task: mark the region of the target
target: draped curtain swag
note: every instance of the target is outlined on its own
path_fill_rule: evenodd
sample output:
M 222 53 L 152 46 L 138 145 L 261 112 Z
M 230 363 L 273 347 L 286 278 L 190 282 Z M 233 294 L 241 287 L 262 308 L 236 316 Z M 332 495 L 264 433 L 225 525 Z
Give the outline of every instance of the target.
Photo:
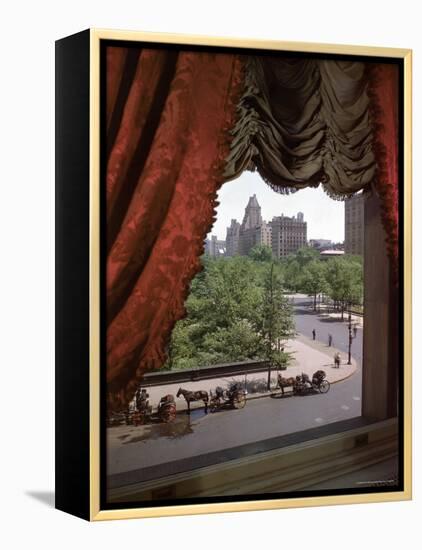
M 372 144 L 372 137 L 367 89 L 367 76 L 364 63 L 307 59 L 292 59 L 257 57 L 250 60 L 247 73 L 247 87 L 240 104 L 240 117 L 233 131 L 234 138 L 225 174 L 228 179 L 237 178 L 245 168 L 254 166 L 265 181 L 281 193 L 321 184 L 329 195 L 336 198 L 343 198 L 365 188 L 373 181 L 376 165 Z
M 327 194 L 333 198 L 342 200 L 360 191 L 374 190 L 381 197 L 382 219 L 386 233 L 386 243 L 391 262 L 393 279 L 397 279 L 398 261 L 398 65 L 317 59 L 297 59 L 261 56 L 246 59 L 245 90 L 238 106 L 238 120 L 232 132 L 233 138 L 225 172 L 226 180 L 236 179 L 245 169 L 257 170 L 263 179 L 278 193 L 294 192 L 302 188 L 322 186 Z
M 199 258 L 203 251 L 203 242 L 215 219 L 217 191 L 224 182 L 237 177 L 246 169 L 258 170 L 264 180 L 279 192 L 286 193 L 321 184 L 331 197 L 342 198 L 373 186 L 380 195 L 383 207 L 383 221 L 389 236 L 391 258 L 397 258 L 397 157 L 397 72 L 394 66 L 341 61 L 242 56 L 168 49 L 131 49 L 107 47 L 106 107 L 107 141 L 106 203 L 107 247 L 106 289 L 107 295 L 107 382 L 109 406 L 114 409 L 127 405 L 145 371 L 161 367 L 165 361 L 167 345 L 174 323 L 185 315 L 184 304 L 192 278 L 201 268 Z
M 185 314 L 184 303 L 191 279 L 201 268 L 199 257 L 203 252 L 203 242 L 214 221 L 217 192 L 223 181 L 222 175 L 229 150 L 228 130 L 232 127 L 241 90 L 242 68 L 239 58 L 233 55 L 150 49 L 139 50 L 110 47 L 107 52 L 107 148 L 109 152 L 106 177 L 107 233 L 108 252 L 106 274 L 107 310 L 107 382 L 109 406 L 116 408 L 122 406 L 132 397 L 139 380 L 146 370 L 160 367 L 164 363 L 166 344 L 175 322 Z

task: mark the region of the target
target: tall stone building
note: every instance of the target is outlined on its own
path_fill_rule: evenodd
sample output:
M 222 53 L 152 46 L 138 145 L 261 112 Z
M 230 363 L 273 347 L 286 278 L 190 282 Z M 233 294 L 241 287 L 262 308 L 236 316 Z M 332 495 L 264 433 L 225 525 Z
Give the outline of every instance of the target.
M 295 252 L 300 248 L 307 245 L 307 224 L 304 220 L 304 214 L 300 212 L 295 216 L 291 218 L 286 216 L 275 217 L 272 221 L 268 223 L 262 218 L 260 206 L 254 194 L 248 201 L 242 223 L 241 225 L 234 219 L 231 220 L 231 225 L 227 228 L 226 245 L 226 255 L 229 256 L 239 255 L 246 256 L 254 246 L 261 245 L 265 245 L 272 248 L 273 256 L 277 258 L 283 257 Z
M 206 239 L 205 244 L 205 249 L 204 251 L 206 255 L 216 258 L 217 257 L 221 257 L 226 255 L 226 241 L 222 240 L 218 240 L 216 235 L 211 235 L 211 239 Z
M 256 245 L 265 245 L 271 247 L 272 245 L 272 229 L 271 225 L 264 221 L 262 221 L 262 224 L 255 229 L 254 247 Z
M 258 202 L 255 193 L 249 200 L 245 210 L 244 218 L 243 219 L 241 229 L 245 230 L 252 229 L 258 227 L 262 224 L 261 208 Z
M 230 227 L 227 228 L 226 237 L 226 256 L 234 256 L 239 254 L 239 245 L 240 223 L 236 219 L 232 219 Z
M 345 241 L 344 250 L 346 254 L 363 255 L 364 251 L 364 198 L 362 192 L 345 200 Z
M 261 208 L 257 200 L 256 195 L 253 195 L 249 200 L 245 210 L 244 218 L 240 227 L 239 238 L 239 255 L 248 255 L 250 250 L 258 243 L 261 232 L 257 230 L 262 226 L 263 222 L 261 212 Z
M 272 230 L 272 240 L 271 238 L 273 257 L 280 258 L 290 255 L 289 254 L 297 252 L 297 250 L 307 245 L 307 222 L 305 222 L 303 213 L 299 212 L 296 217 L 288 217 L 283 215 L 276 217 L 274 217 L 270 223 Z

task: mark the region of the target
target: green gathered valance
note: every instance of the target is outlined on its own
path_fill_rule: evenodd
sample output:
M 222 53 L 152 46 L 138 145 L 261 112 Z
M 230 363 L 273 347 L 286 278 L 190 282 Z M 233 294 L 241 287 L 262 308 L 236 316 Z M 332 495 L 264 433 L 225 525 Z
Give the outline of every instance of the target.
M 330 60 L 282 58 L 278 57 L 250 57 L 247 62 L 245 77 L 245 90 L 239 103 L 237 124 L 232 131 L 233 139 L 225 173 L 226 180 L 237 178 L 245 169 L 258 170 L 263 179 L 278 192 L 286 193 L 307 187 L 322 184 L 326 192 L 334 198 L 343 198 L 364 189 L 373 182 L 376 170 L 376 163 L 373 148 L 374 139 L 370 122 L 370 100 L 368 96 L 368 65 L 360 62 Z

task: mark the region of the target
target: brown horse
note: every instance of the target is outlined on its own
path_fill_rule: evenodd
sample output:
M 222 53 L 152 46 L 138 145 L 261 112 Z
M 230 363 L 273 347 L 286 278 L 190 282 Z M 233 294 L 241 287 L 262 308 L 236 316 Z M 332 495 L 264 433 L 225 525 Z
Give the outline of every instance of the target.
M 207 414 L 208 408 L 209 395 L 207 391 L 200 390 L 196 391 L 192 391 L 184 389 L 180 387 L 178 391 L 176 397 L 180 397 L 181 394 L 185 399 L 187 403 L 188 407 L 188 414 L 190 414 L 190 403 L 194 401 L 203 401 L 205 406 L 205 411 Z
M 280 374 L 278 374 L 277 378 L 278 384 L 277 384 L 280 388 L 283 396 L 284 394 L 284 388 L 287 387 L 294 387 L 296 383 L 296 381 L 294 377 L 285 378 Z

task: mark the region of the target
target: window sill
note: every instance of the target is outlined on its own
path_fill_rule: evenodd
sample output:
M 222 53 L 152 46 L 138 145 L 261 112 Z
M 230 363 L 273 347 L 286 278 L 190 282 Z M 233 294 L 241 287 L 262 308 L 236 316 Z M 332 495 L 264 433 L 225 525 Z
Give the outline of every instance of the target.
M 375 422 L 361 417 L 328 425 L 234 449 L 229 449 L 218 457 L 212 454 L 171 464 L 173 473 L 164 477 L 145 480 L 155 472 L 138 470 L 109 477 L 108 482 L 109 503 L 136 502 L 166 499 L 185 499 L 221 496 L 236 496 L 242 487 L 242 494 L 254 495 L 298 491 L 304 491 L 316 484 L 353 472 L 394 457 L 398 455 L 398 418 Z M 194 469 L 192 464 L 201 465 Z

